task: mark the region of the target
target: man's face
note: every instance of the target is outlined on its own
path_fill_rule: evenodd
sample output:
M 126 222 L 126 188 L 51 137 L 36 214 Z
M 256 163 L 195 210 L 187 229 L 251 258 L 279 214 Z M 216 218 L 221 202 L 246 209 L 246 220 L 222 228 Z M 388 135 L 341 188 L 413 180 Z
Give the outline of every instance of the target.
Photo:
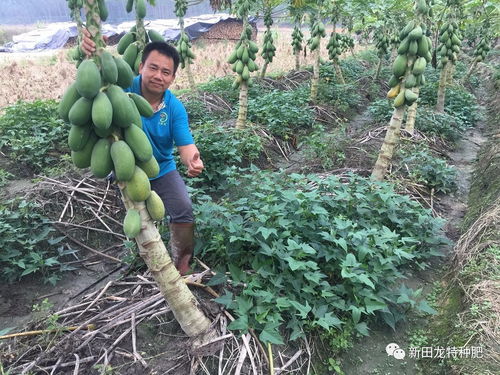
M 152 94 L 163 94 L 169 87 L 175 78 L 174 71 L 174 64 L 173 59 L 160 53 L 154 49 L 149 55 L 144 63 L 141 63 L 139 67 L 139 72 L 142 76 L 142 89 L 147 91 Z

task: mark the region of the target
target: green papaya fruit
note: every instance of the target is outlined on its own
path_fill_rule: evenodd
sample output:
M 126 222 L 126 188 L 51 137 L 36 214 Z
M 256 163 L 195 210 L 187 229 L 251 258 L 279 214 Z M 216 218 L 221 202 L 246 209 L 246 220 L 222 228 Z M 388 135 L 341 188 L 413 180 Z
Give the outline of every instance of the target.
M 95 144 L 92 151 L 91 156 L 90 168 L 95 177 L 99 178 L 103 178 L 107 176 L 113 169 L 113 164 L 110 153 L 111 143 L 107 138 L 100 138 Z
M 92 131 L 85 145 L 81 150 L 75 151 L 71 151 L 71 157 L 73 162 L 76 167 L 81 168 L 86 168 L 90 166 L 91 160 L 92 151 L 94 146 L 98 139 L 99 138 Z
M 79 126 L 83 126 L 89 123 L 91 119 L 91 115 L 92 105 L 93 101 L 88 99 L 84 97 L 82 97 L 76 101 L 71 108 L 68 115 L 69 120 L 71 124 Z
M 138 160 L 136 160 L 136 164 L 145 172 L 149 179 L 150 178 L 155 178 L 159 174 L 160 168 L 158 163 L 155 157 L 153 155 L 149 160 L 145 162 Z
M 153 155 L 151 143 L 150 142 L 144 131 L 135 125 L 132 125 L 125 129 L 124 134 L 125 140 L 129 146 L 132 150 L 136 158 L 141 161 L 148 161 Z
M 81 126 L 71 125 L 68 137 L 68 145 L 71 151 L 79 151 L 83 149 L 87 142 L 90 136 L 92 130 L 90 126 Z
M 76 88 L 79 94 L 83 97 L 89 99 L 93 99 L 97 94 L 101 86 L 101 76 L 98 68 L 94 61 L 89 59 L 81 62 L 77 70 L 76 81 Z
M 111 146 L 110 154 L 113 162 L 115 176 L 118 181 L 129 181 L 132 177 L 134 173 L 135 169 L 135 158 L 133 152 L 125 141 L 120 140 L 115 142 Z
M 69 114 L 70 110 L 77 100 L 81 97 L 76 88 L 76 82 L 73 82 L 66 90 L 58 106 L 58 114 L 60 118 L 67 122 L 69 121 Z
M 155 191 L 151 191 L 150 195 L 146 201 L 146 207 L 149 214 L 154 221 L 158 221 L 163 219 L 165 215 L 165 209 L 163 201 Z
M 148 198 L 151 193 L 151 188 L 149 180 L 145 172 L 139 167 L 135 166 L 134 174 L 130 180 L 126 182 L 126 186 L 124 190 L 125 194 L 132 200 L 138 202 L 144 201 Z
M 110 101 L 105 93 L 101 92 L 93 99 L 92 105 L 92 109 L 91 114 L 93 124 L 98 128 L 104 130 L 110 127 L 112 122 L 113 114 L 113 108 Z
M 103 51 L 100 56 L 101 64 L 102 77 L 104 81 L 108 83 L 115 84 L 118 78 L 118 70 L 114 59 L 110 52 L 106 51 Z
M 123 223 L 123 227 L 124 233 L 127 237 L 132 239 L 136 237 L 140 233 L 142 224 L 140 215 L 138 211 L 134 209 L 128 209 L 125 217 Z
M 151 117 L 154 113 L 153 109 L 149 102 L 143 97 L 137 94 L 131 92 L 130 96 L 133 100 L 138 109 L 140 114 L 145 117 Z

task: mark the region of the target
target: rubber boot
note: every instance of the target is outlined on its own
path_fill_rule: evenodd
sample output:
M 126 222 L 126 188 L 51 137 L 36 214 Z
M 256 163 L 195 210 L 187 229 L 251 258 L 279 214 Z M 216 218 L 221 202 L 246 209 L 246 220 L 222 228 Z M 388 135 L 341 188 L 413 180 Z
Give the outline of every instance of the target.
M 194 245 L 194 223 L 170 223 L 170 244 L 173 260 L 176 267 L 180 274 L 184 275 L 190 271 L 190 263 L 193 255 Z

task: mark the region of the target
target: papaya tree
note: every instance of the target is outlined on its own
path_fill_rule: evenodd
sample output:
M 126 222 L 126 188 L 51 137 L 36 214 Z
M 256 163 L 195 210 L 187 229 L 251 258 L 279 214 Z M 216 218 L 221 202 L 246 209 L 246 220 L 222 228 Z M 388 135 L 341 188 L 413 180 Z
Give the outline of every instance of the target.
M 252 39 L 253 29 L 249 24 L 248 19 L 250 12 L 255 5 L 255 0 L 237 0 L 234 4 L 234 11 L 243 22 L 242 32 L 239 40 L 227 61 L 232 65 L 232 70 L 238 74 L 233 83 L 234 88 L 240 87 L 239 100 L 239 107 L 238 116 L 236 124 L 236 128 L 241 129 L 245 127 L 246 123 L 248 107 L 248 89 L 250 82 L 250 73 L 259 70 L 255 61 L 258 50 L 257 44 L 250 39 Z
M 394 110 L 388 126 L 384 140 L 376 162 L 371 175 L 372 179 L 380 181 L 384 179 L 386 173 L 393 156 L 395 148 L 400 138 L 400 134 L 401 126 L 405 112 L 407 106 L 411 106 L 418 98 L 418 93 L 415 93 L 412 89 L 421 85 L 423 81 L 423 75 L 426 65 L 432 60 L 430 38 L 425 35 L 426 26 L 422 19 L 428 14 L 430 8 L 425 0 L 416 0 L 413 19 L 411 19 L 401 31 L 399 35 L 400 43 L 398 50 L 398 55 L 394 61 L 392 69 L 393 75 L 389 82 L 390 90 L 387 94 L 388 98 L 394 99 Z
M 474 71 L 478 63 L 479 63 L 485 60 L 487 55 L 490 50 L 490 39 L 487 35 L 481 39 L 477 45 L 474 51 L 474 57 L 473 62 L 464 78 L 464 82 L 467 82 Z
M 165 214 L 165 209 L 161 200 L 151 188 L 149 178 L 153 178 L 159 173 L 159 166 L 153 155 L 151 145 L 141 126 L 141 116 L 150 117 L 153 113 L 151 106 L 142 96 L 132 93 L 125 93 L 124 89 L 131 86 L 134 76 L 130 67 L 121 57 L 114 57 L 106 49 L 101 33 L 101 0 L 82 0 L 86 16 L 86 27 L 97 48 L 93 56 L 87 57 L 79 64 L 76 75 L 76 80 L 66 91 L 59 105 L 58 110 L 60 117 L 71 124 L 68 139 L 68 144 L 71 150 L 71 159 L 77 168 L 89 168 L 96 178 L 105 178 L 113 171 L 118 183 L 127 212 L 123 224 L 123 230 L 127 237 L 136 240 L 141 255 L 184 332 L 191 337 L 206 337 L 211 335 L 210 322 L 200 309 L 195 298 L 179 274 L 168 253 L 154 222 L 162 219 Z M 134 43 L 139 43 L 138 37 Z
M 266 26 L 266 30 L 263 37 L 263 43 L 261 55 L 264 61 L 264 64 L 261 71 L 261 78 L 264 78 L 265 76 L 268 64 L 271 63 L 275 55 L 276 47 L 275 47 L 271 29 L 273 23 L 272 12 L 275 1 L 267 0 L 263 0 L 264 16 L 264 25 Z
M 431 35 L 430 29 L 431 25 L 430 19 L 432 15 L 432 5 L 434 4 L 434 0 L 428 0 L 425 7 L 423 2 L 417 2 L 417 6 L 421 5 L 422 11 L 428 8 L 428 12 L 420 11 L 421 22 L 426 25 L 425 30 L 426 37 L 428 44 L 422 43 L 418 45 L 418 48 L 426 49 L 427 47 L 431 52 L 432 48 L 431 41 L 432 41 L 430 37 Z M 408 107 L 408 111 L 405 125 L 405 129 L 408 133 L 413 134 L 415 125 L 416 117 L 417 113 L 418 101 L 416 101 Z M 425 85 L 425 78 L 422 74 L 420 81 L 417 80 L 411 89 L 418 96 L 420 91 L 420 86 Z M 425 53 L 422 49 L 420 52 L 417 48 L 417 54 L 421 55 L 425 55 Z M 406 84 L 407 88 L 411 82 L 407 82 Z M 431 54 L 429 62 L 433 59 Z
M 375 42 L 375 46 L 377 50 L 377 56 L 379 57 L 379 61 L 377 65 L 376 72 L 374 77 L 374 81 L 377 81 L 379 79 L 382 66 L 383 63 L 390 51 L 390 42 L 391 40 L 389 36 L 385 27 L 382 27 L 376 31 L 374 35 Z
M 437 66 L 441 70 L 437 96 L 437 100 L 435 110 L 438 113 L 444 113 L 444 108 L 446 91 L 446 87 L 453 74 L 454 68 L 460 51 L 461 41 L 461 36 L 458 23 L 457 21 L 460 10 L 461 2 L 460 0 L 447 0 L 446 5 L 448 12 L 446 16 L 446 20 L 441 26 L 439 30 L 439 45 L 437 49 L 437 55 L 439 60 Z
M 295 69 L 298 70 L 300 69 L 300 54 L 303 49 L 302 45 L 304 36 L 301 30 L 301 26 L 303 15 L 303 11 L 296 9 L 292 7 L 290 12 L 294 14 L 294 28 L 292 34 L 292 45 L 293 53 L 295 57 Z
M 184 24 L 184 18 L 187 11 L 188 5 L 188 0 L 175 0 L 175 13 L 179 20 L 180 34 L 179 38 L 177 42 L 177 49 L 179 53 L 180 59 L 180 64 L 181 68 L 186 70 L 186 72 L 191 90 L 195 91 L 196 87 L 193 75 L 190 66 L 194 62 L 195 56 L 191 48 L 192 46 L 189 37 L 185 31 Z
M 331 19 L 332 19 L 333 30 L 330 36 L 330 38 L 327 44 L 328 55 L 330 60 L 332 60 L 336 75 L 339 83 L 346 84 L 339 64 L 339 59 L 340 55 L 344 52 L 346 46 L 344 41 L 342 37 L 336 31 L 336 25 L 339 17 L 340 11 L 340 5 L 338 1 L 329 4 L 327 12 L 332 15 Z
M 309 11 L 310 21 L 310 38 L 308 41 L 309 49 L 313 55 L 313 76 L 311 82 L 310 101 L 315 102 L 317 98 L 320 77 L 319 73 L 320 67 L 320 47 L 321 39 L 326 36 L 325 30 L 325 26 L 320 19 L 321 9 L 323 1 L 321 0 L 316 2 L 315 6 Z

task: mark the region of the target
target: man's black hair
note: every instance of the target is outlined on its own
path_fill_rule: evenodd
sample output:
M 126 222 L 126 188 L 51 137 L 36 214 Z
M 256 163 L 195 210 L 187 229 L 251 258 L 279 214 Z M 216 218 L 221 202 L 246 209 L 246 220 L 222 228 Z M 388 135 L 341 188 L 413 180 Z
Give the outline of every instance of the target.
M 146 45 L 143 51 L 142 59 L 142 63 L 144 64 L 149 55 L 152 51 L 156 51 L 161 54 L 166 56 L 172 58 L 174 65 L 174 70 L 173 74 L 175 75 L 180 61 L 179 53 L 175 47 L 168 43 L 159 41 L 154 41 L 156 42 L 151 42 Z

